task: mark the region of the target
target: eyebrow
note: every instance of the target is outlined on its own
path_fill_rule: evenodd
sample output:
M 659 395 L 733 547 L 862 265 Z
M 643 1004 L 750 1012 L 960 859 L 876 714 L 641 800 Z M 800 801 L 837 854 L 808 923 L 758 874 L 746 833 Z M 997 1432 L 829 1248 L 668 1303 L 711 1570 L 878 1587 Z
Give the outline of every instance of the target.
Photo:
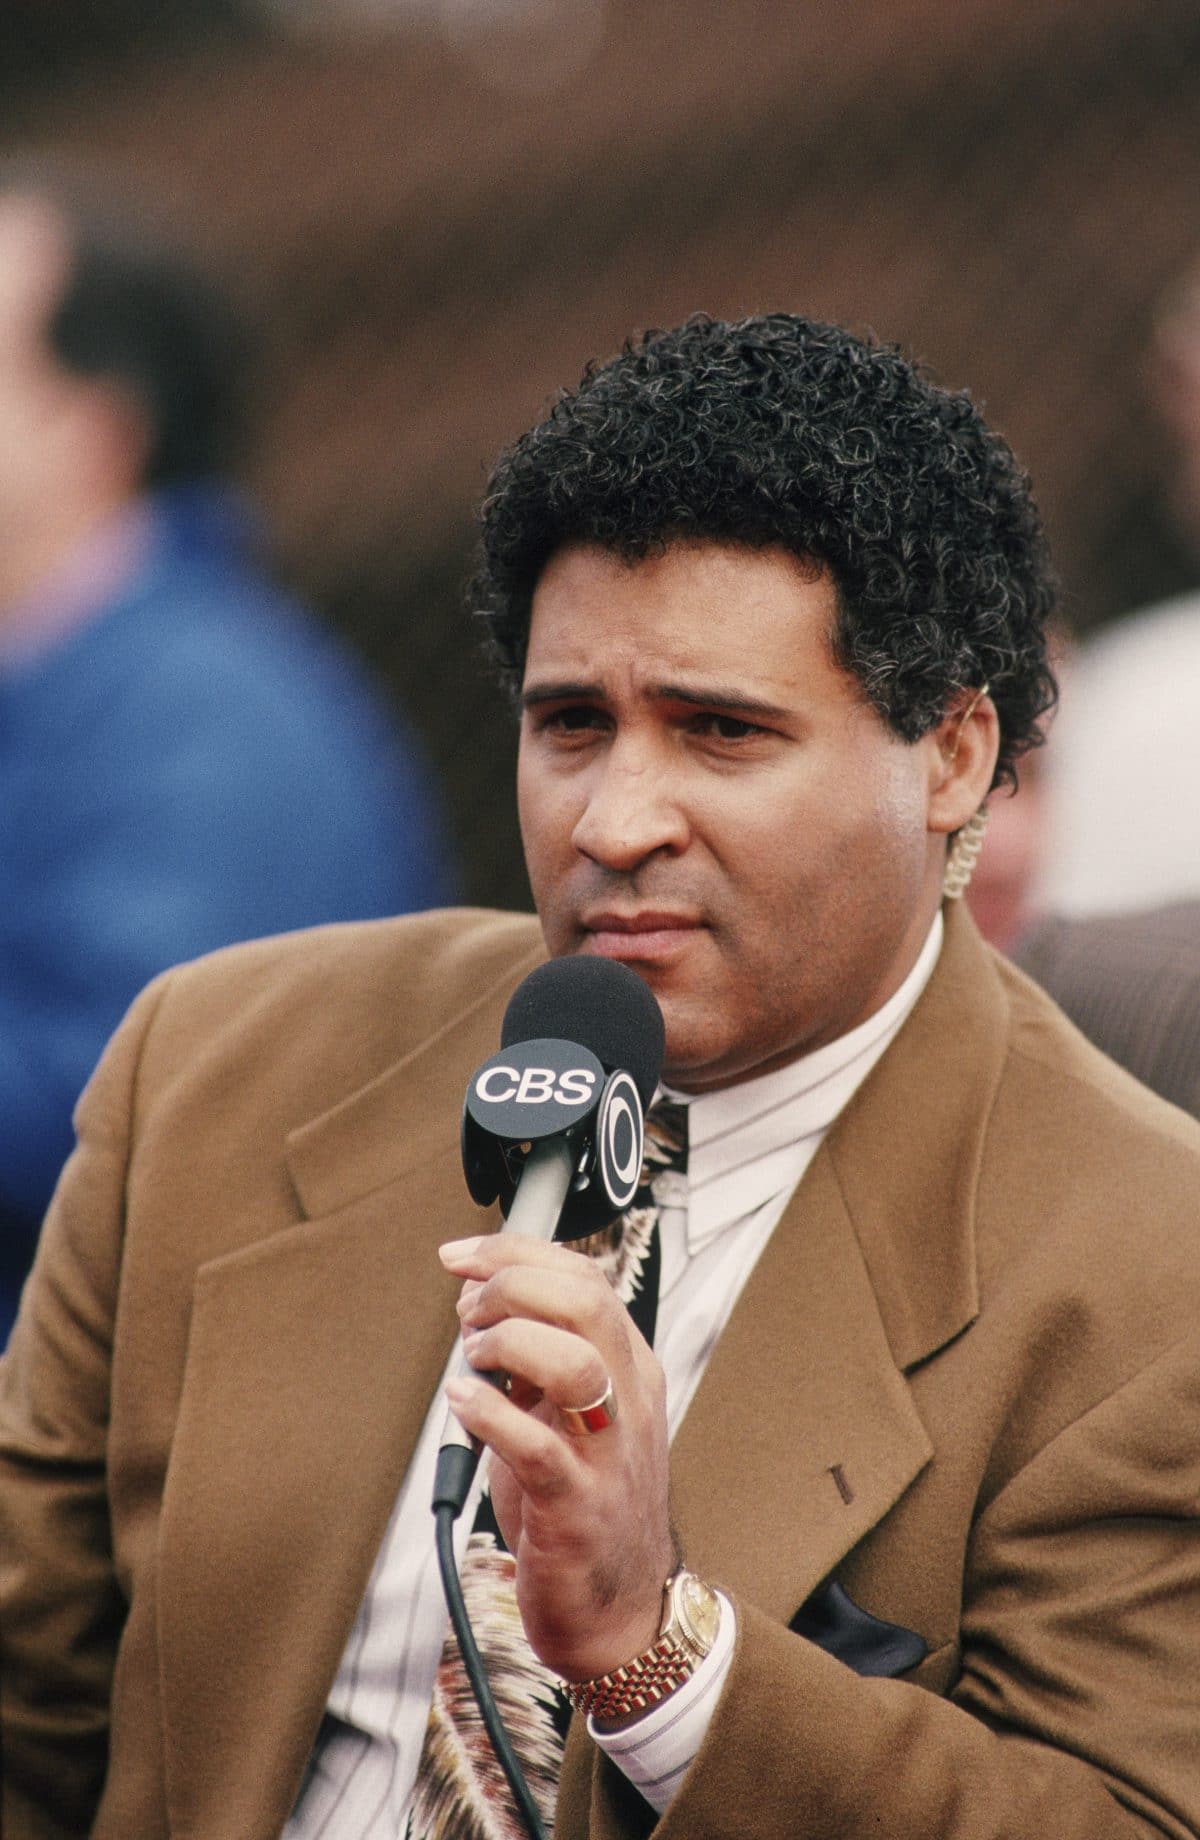
M 655 701 L 678 702 L 699 708 L 714 708 L 750 717 L 779 720 L 793 713 L 787 707 L 749 696 L 743 690 L 721 685 L 708 685 L 697 688 L 667 682 L 650 686 L 650 695 Z M 568 681 L 559 683 L 536 684 L 522 691 L 520 702 L 523 710 L 532 709 L 542 704 L 576 699 L 603 703 L 606 699 L 603 686 L 596 683 Z

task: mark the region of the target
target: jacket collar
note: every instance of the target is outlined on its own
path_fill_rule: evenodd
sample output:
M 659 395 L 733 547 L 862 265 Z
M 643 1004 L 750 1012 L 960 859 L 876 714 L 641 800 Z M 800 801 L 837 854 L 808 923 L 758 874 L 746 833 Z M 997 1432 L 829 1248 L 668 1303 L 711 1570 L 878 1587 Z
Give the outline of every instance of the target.
M 784 1620 L 897 1499 L 933 1454 L 903 1375 L 964 1331 L 978 1313 L 974 1205 L 983 1142 L 1005 1050 L 1008 1006 L 991 959 L 965 913 L 951 911 L 941 958 L 925 992 L 892 1045 L 830 1131 L 751 1276 L 710 1362 L 671 1454 L 676 1510 L 689 1557 Z M 724 1512 L 710 1511 L 718 1477 Z
M 496 1051 L 503 1010 L 514 987 L 546 954 L 540 945 L 530 949 L 436 1033 L 365 1086 L 288 1135 L 285 1160 L 303 1210 L 312 1219 L 332 1213 L 391 1182 L 400 1181 L 427 1165 L 431 1156 L 457 1155 L 465 1079 L 473 1068 Z
M 945 944 L 933 978 L 890 1050 L 846 1110 L 827 1140 L 829 1159 L 868 1272 L 896 1364 L 905 1373 L 956 1336 L 977 1315 L 976 1206 L 983 1147 L 1008 1045 L 1009 1005 L 994 959 L 961 904 L 947 904 Z

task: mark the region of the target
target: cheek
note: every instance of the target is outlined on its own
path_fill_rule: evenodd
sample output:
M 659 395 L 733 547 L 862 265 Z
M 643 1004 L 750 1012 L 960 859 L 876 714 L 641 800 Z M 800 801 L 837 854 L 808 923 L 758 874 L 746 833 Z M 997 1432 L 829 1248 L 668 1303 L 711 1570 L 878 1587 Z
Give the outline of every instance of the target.
M 920 745 L 911 748 L 897 741 L 882 766 L 875 785 L 873 815 L 882 832 L 896 836 L 912 837 L 925 834 L 929 789 L 924 753 Z
M 518 821 L 526 863 L 535 887 L 539 869 L 548 869 L 558 862 L 569 849 L 576 818 L 569 790 L 550 775 L 539 773 L 533 765 L 519 756 L 516 782 Z
M 910 873 L 919 873 L 927 852 L 927 783 L 920 752 L 898 741 L 875 756 L 870 773 L 844 776 L 837 807 L 845 833 L 845 847 L 860 864 L 874 863 L 876 872 L 886 878 L 908 880 Z
M 528 853 L 530 840 L 537 835 L 539 827 L 539 807 L 545 795 L 543 786 L 539 787 L 536 775 L 522 743 L 518 751 L 515 784 L 518 819 L 523 842 Z
M 743 859 L 755 865 L 753 871 L 764 907 L 779 923 L 794 918 L 815 932 L 825 950 L 836 955 L 840 941 L 859 936 L 872 915 L 885 927 L 893 923 L 896 910 L 908 911 L 923 881 L 928 856 L 923 783 L 907 755 L 887 760 L 869 777 L 845 770 L 822 786 L 819 797 L 759 808 L 740 835 Z
M 932 841 L 928 826 L 929 806 L 927 781 L 916 757 L 910 754 L 899 763 L 899 769 L 884 778 L 880 788 L 873 824 L 883 870 L 895 884 L 903 888 L 905 899 L 915 899 L 928 871 Z

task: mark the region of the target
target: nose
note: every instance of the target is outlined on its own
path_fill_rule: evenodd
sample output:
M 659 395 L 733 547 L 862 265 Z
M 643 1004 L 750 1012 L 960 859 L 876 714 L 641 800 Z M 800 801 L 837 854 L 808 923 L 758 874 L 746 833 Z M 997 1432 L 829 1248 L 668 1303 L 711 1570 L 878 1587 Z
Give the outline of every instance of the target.
M 677 856 L 687 847 L 690 831 L 684 808 L 668 773 L 646 753 L 618 746 L 608 751 L 589 776 L 584 806 L 572 833 L 572 843 L 583 855 L 610 871 L 628 873 L 659 851 Z

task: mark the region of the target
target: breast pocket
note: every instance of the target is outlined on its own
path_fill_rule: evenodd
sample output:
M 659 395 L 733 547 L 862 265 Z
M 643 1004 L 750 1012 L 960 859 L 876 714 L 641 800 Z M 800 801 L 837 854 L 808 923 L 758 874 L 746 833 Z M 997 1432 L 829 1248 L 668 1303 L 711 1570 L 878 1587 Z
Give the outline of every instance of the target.
M 865 1677 L 896 1677 L 920 1666 L 930 1655 L 929 1643 L 918 1633 L 879 1618 L 857 1606 L 842 1586 L 831 1579 L 818 1588 L 805 1602 L 790 1621 L 789 1627 Z

